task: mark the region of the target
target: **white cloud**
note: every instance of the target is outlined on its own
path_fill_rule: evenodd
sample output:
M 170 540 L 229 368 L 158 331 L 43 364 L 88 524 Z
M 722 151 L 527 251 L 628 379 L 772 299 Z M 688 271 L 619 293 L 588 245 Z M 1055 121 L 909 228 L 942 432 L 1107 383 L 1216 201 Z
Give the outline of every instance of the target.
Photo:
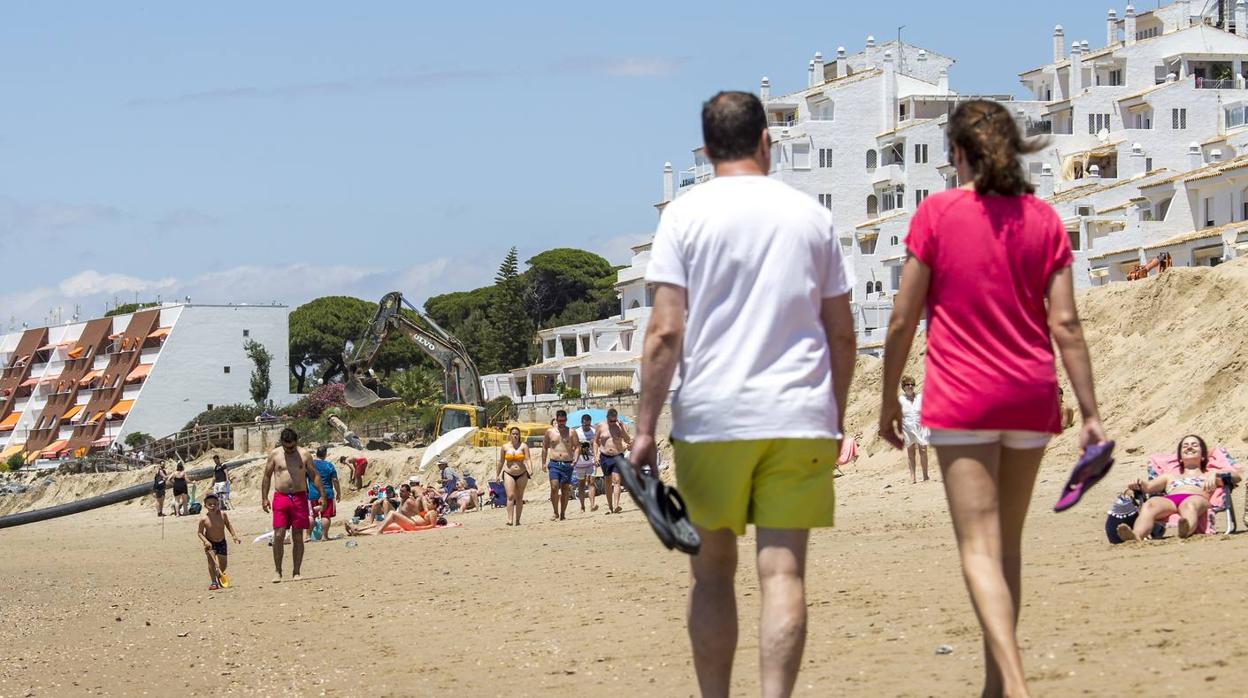
M 586 249 L 603 257 L 614 265 L 626 265 L 631 262 L 632 254 L 632 247 L 649 241 L 653 235 L 652 231 L 643 233 L 630 233 L 618 235 L 611 237 L 591 237 Z
M 112 295 L 124 293 L 147 293 L 176 288 L 177 280 L 170 277 L 158 280 L 146 280 L 121 274 L 106 274 L 91 270 L 87 270 L 61 281 L 58 285 L 60 293 L 71 299 L 100 295 Z

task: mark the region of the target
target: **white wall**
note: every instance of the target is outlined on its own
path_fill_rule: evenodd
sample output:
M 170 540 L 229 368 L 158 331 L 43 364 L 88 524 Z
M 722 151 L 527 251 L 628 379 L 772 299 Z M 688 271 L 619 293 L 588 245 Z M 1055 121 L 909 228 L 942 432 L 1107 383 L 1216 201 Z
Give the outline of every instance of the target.
M 289 392 L 289 365 L 288 308 L 283 306 L 192 306 L 183 307 L 139 394 L 133 409 L 115 438 L 120 441 L 130 432 L 143 432 L 158 438 L 177 431 L 211 404 L 215 406 L 251 402 L 249 387 L 253 364 L 244 352 L 243 343 L 249 338 L 262 344 L 272 355 L 270 399 L 279 406 L 294 401 Z M 243 337 L 243 329 L 249 330 L 250 338 Z M 224 373 L 223 366 L 230 366 L 230 373 Z

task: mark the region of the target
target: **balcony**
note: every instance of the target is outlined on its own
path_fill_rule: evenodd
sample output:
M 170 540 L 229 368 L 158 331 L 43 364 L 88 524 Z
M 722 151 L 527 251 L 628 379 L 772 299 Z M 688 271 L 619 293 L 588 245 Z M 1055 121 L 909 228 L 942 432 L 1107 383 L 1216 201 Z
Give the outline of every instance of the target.
M 1242 81 L 1238 81 L 1234 79 L 1212 79 L 1196 77 L 1195 82 L 1196 89 L 1214 89 L 1218 90 L 1233 89 L 1242 89 Z
M 768 128 L 785 128 L 797 126 L 797 119 L 782 119 L 770 118 L 768 121 Z
M 872 184 L 878 184 L 888 182 L 905 183 L 905 167 L 903 163 L 892 163 L 879 166 L 872 174 Z
M 1030 137 L 1042 135 L 1051 135 L 1053 132 L 1053 123 L 1050 121 L 1036 121 L 1027 123 L 1025 130 L 1026 136 Z

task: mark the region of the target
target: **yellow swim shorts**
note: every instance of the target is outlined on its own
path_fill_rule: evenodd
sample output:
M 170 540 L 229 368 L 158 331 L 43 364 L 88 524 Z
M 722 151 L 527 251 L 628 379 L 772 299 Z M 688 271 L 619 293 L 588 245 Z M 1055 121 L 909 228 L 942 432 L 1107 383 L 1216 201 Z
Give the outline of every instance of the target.
M 704 530 L 729 529 L 738 535 L 743 535 L 747 522 L 765 528 L 804 529 L 833 526 L 835 509 L 834 472 L 839 451 L 839 442 L 834 439 L 777 439 L 690 443 L 673 439 L 678 488 L 686 502 L 691 522 Z

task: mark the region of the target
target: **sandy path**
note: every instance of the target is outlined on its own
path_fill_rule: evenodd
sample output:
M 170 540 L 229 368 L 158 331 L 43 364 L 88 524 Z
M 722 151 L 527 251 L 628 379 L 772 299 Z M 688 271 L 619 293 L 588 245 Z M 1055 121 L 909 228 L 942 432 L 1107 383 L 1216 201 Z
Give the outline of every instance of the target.
M 365 539 L 354 549 L 339 541 L 309 545 L 303 582 L 272 585 L 270 548 L 248 542 L 265 528 L 266 517 L 236 493 L 244 508 L 233 515 L 244 543 L 231 549 L 233 589 L 209 593 L 203 556 L 194 537 L 194 519 L 165 518 L 164 531 L 150 510 L 128 505 L 0 532 L 1 644 L 10 658 L 0 663 L 0 696 L 104 694 L 414 695 L 465 690 L 474 695 L 587 695 L 603 688 L 665 696 L 693 695 L 696 690 L 683 628 L 684 559 L 662 550 L 631 504 L 620 517 L 574 513 L 566 523 L 548 523 L 546 503 L 531 499 L 524 527 L 508 529 L 501 509 L 453 517 L 463 528 Z M 1025 604 L 1021 632 L 1027 669 L 1038 695 L 1235 695 L 1248 644 L 1235 632 L 1243 615 L 1234 581 L 1248 550 L 1248 536 L 1112 548 L 1100 533 L 1107 487 L 1071 513 L 1059 516 L 1048 510 L 1063 468 L 1050 458 L 1042 477 L 1028 530 Z M 838 481 L 841 527 L 814 535 L 810 555 L 810 630 L 800 695 L 964 696 L 975 693 L 980 674 L 978 630 L 963 589 L 939 483 L 910 486 L 896 467 L 882 477 L 865 466 Z M 742 623 L 735 685 L 741 695 L 757 693 L 757 587 L 753 577 L 752 537 L 743 538 L 739 589 Z M 1179 594 L 1187 568 L 1203 580 L 1222 564 L 1230 592 L 1199 580 Z M 1183 613 L 1143 610 L 1150 600 L 1182 601 Z M 1204 620 L 1200 636 L 1184 629 L 1183 617 Z M 933 650 L 946 642 L 954 654 L 938 657 Z M 1158 668 L 1123 671 L 1124 664 Z

